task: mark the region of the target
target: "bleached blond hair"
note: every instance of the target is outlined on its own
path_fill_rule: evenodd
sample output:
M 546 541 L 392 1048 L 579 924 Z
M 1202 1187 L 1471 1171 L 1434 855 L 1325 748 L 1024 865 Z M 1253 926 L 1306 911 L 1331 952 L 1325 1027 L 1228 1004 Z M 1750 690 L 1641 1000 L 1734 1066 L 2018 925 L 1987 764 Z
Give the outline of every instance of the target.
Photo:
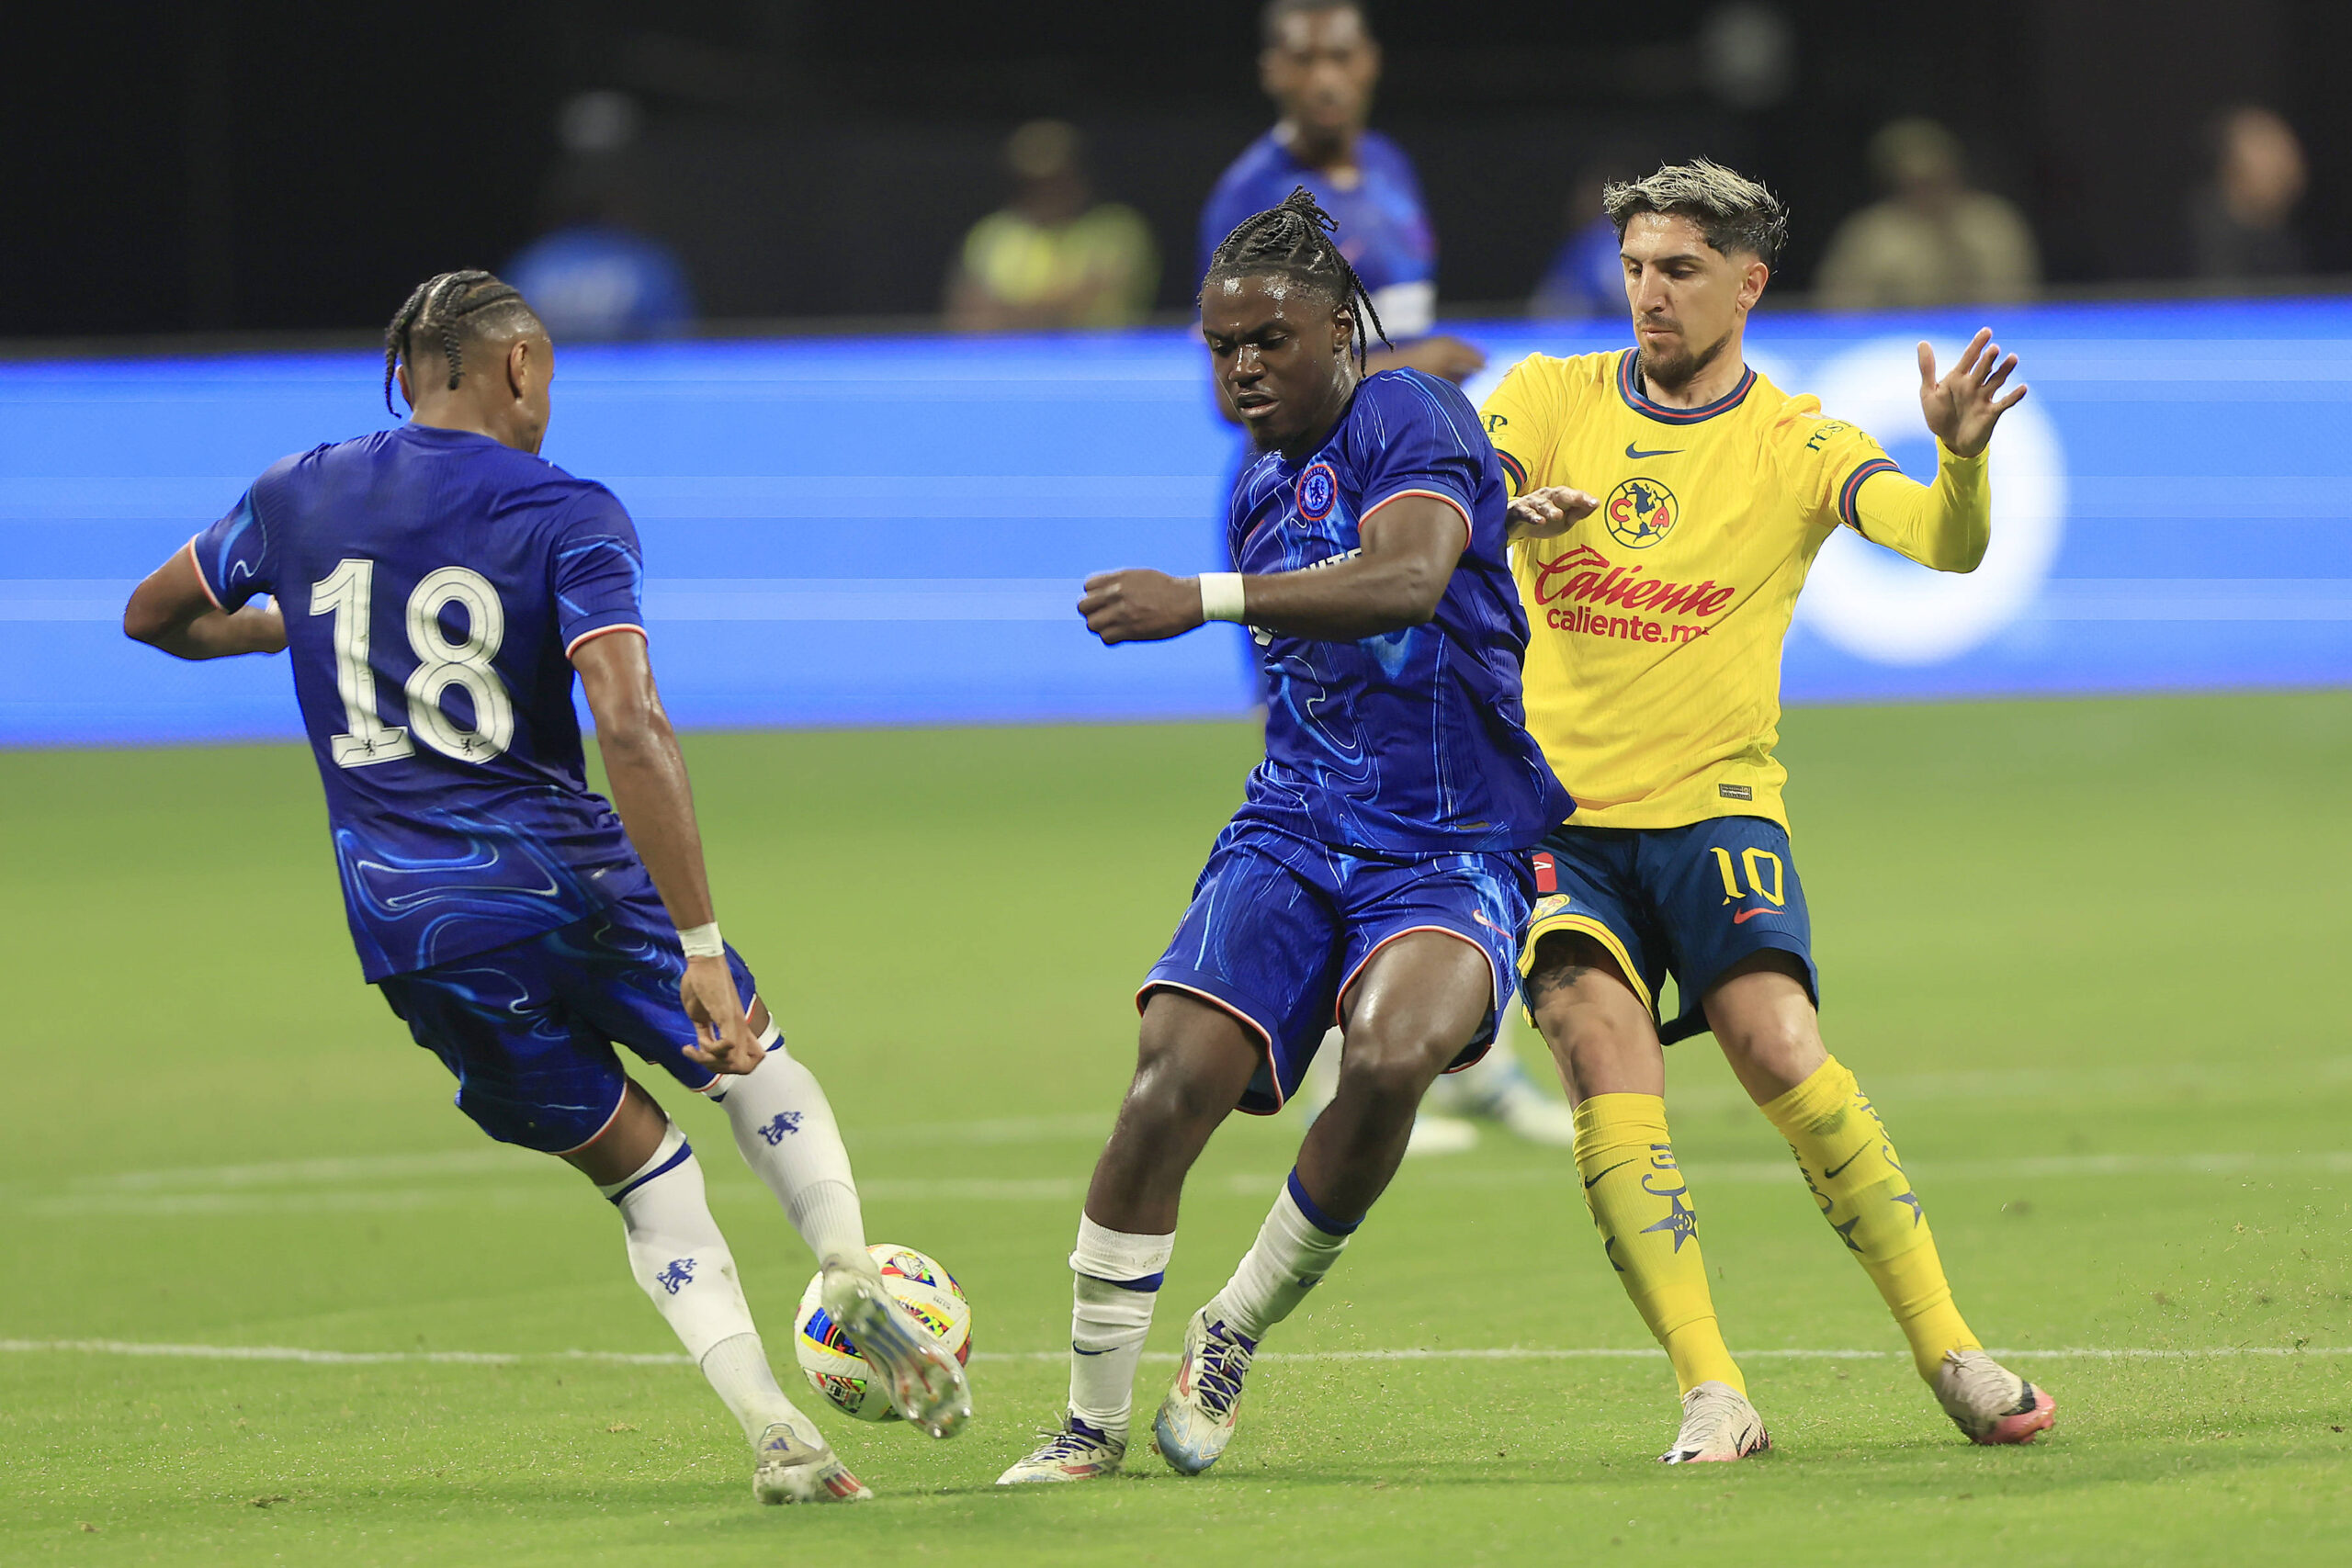
M 1601 205 L 1622 237 L 1632 216 L 1651 213 L 1686 217 L 1698 226 L 1709 245 L 1726 256 L 1741 251 L 1754 255 L 1773 266 L 1787 236 L 1787 209 L 1763 184 L 1702 157 L 1686 164 L 1669 164 L 1639 180 L 1611 183 L 1604 188 Z

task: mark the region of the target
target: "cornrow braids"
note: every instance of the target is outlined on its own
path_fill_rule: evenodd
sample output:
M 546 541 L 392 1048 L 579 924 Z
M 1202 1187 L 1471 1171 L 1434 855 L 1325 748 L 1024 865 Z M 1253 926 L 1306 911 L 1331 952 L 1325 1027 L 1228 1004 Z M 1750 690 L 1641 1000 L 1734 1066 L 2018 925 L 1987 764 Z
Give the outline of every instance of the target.
M 405 360 L 413 365 L 413 346 L 419 334 L 428 334 L 444 356 L 448 370 L 447 389 L 455 390 L 461 383 L 463 343 L 502 328 L 523 332 L 545 331 L 518 290 L 482 269 L 464 269 L 437 275 L 416 287 L 395 313 L 386 330 L 384 396 L 388 410 L 398 415 L 391 398 L 398 366 Z
M 1385 346 L 1389 344 L 1370 294 L 1349 262 L 1330 237 L 1339 224 L 1301 185 L 1281 205 L 1256 214 L 1236 226 L 1214 251 L 1202 288 L 1203 296 L 1218 282 L 1243 276 L 1278 276 L 1294 281 L 1329 300 L 1335 314 L 1345 314 L 1353 325 L 1353 353 L 1361 367 L 1374 334 Z

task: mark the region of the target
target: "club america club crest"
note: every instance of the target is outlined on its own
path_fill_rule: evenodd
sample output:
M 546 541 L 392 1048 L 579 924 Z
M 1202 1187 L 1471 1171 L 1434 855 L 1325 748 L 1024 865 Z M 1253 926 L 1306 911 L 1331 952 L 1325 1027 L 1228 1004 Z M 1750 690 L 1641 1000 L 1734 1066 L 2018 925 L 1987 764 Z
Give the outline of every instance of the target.
M 1297 501 L 1300 516 L 1310 521 L 1319 521 L 1329 515 L 1336 501 L 1337 493 L 1336 473 L 1328 463 L 1317 462 L 1309 466 L 1301 475 L 1297 482 Z
M 1679 519 L 1680 507 L 1674 494 L 1663 484 L 1644 477 L 1623 481 L 1611 491 L 1603 507 L 1606 525 L 1612 536 L 1623 545 L 1634 549 L 1647 548 L 1664 538 Z

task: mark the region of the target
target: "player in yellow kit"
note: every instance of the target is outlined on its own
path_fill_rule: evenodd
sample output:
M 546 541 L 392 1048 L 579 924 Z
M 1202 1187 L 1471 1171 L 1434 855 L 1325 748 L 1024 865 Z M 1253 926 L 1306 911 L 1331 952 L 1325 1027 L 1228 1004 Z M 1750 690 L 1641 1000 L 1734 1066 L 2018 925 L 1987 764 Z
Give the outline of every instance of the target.
M 1745 367 L 1741 334 L 1786 233 L 1781 204 L 1760 185 L 1703 160 L 1608 189 L 1604 206 L 1618 227 L 1636 347 L 1610 354 L 1529 358 L 1509 373 L 1482 412 L 1514 487 L 1515 572 L 1532 626 L 1524 678 L 1529 728 L 1581 805 L 1536 854 L 1536 903 L 1521 956 L 1525 997 L 1576 1106 L 1577 1167 L 1609 1258 L 1675 1367 L 1684 1419 L 1666 1462 L 1736 1460 L 1770 1444 L 1714 1318 L 1689 1186 L 1676 1165 L 1665 1116 L 1662 1044 L 1712 1030 L 1739 1080 L 1785 1137 L 1831 1229 L 1878 1285 L 1943 1408 L 1975 1442 L 2026 1442 L 2052 1424 L 2053 1401 L 1986 1355 L 1954 1305 L 1921 1205 L 1877 1111 L 1821 1043 L 1810 927 L 1780 794 L 1786 772 L 1776 760 L 1781 649 L 1809 563 L 1841 525 L 1939 570 L 1973 570 L 1990 541 L 1985 449 L 1996 422 L 2026 391 L 2006 388 L 2018 364 L 1980 333 L 1946 378 L 1921 344 L 1921 404 L 1940 459 L 1932 486 L 1907 479 L 1870 436 Z M 1678 981 L 1679 1016 L 1658 1010 L 1667 975 Z

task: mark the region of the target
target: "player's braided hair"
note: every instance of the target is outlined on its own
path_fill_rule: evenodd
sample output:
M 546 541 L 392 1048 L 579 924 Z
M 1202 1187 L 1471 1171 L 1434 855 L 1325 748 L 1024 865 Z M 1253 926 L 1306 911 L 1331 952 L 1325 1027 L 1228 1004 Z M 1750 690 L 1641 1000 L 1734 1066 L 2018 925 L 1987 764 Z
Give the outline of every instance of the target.
M 1303 185 L 1279 206 L 1258 213 L 1238 224 L 1214 252 L 1201 288 L 1203 295 L 1220 281 L 1245 276 L 1278 276 L 1292 280 L 1329 300 L 1336 315 L 1346 315 L 1353 324 L 1353 352 L 1361 365 L 1372 336 L 1389 343 L 1370 296 L 1354 269 L 1329 236 L 1339 226 Z
M 461 382 L 463 344 L 497 331 L 537 332 L 544 330 L 518 290 L 482 269 L 465 269 L 439 274 L 417 286 L 394 315 L 386 330 L 384 395 L 388 409 L 398 414 L 391 399 L 397 367 L 405 359 L 413 365 L 413 346 L 422 333 L 437 345 L 448 367 L 447 389 L 455 390 Z

